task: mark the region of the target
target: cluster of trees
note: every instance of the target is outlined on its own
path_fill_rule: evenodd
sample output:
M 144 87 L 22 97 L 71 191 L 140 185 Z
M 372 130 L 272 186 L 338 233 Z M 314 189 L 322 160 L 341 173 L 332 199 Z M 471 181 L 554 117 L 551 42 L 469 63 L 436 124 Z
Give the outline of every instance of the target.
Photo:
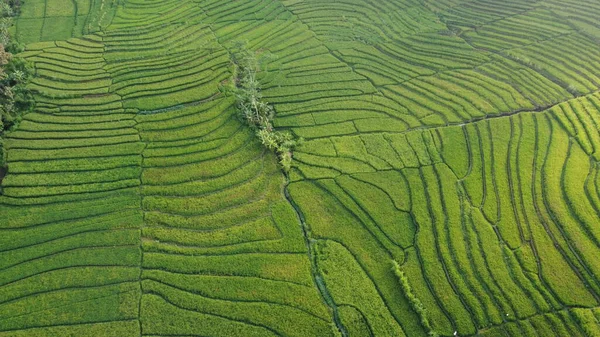
M 32 76 L 33 70 L 31 66 L 23 59 L 12 55 L 19 52 L 23 49 L 10 35 L 9 30 L 14 23 L 14 17 L 18 14 L 21 4 L 21 0 L 0 0 L 0 167 L 4 162 L 4 153 L 2 144 L 4 132 L 17 123 L 24 112 L 30 110 L 33 105 L 33 98 L 30 92 L 27 88 L 27 84 Z
M 268 149 L 276 153 L 281 166 L 286 173 L 290 171 L 292 160 L 292 152 L 295 147 L 299 145 L 301 139 L 297 139 L 289 132 L 283 132 L 274 130 L 272 123 L 274 115 L 273 107 L 263 100 L 260 85 L 256 77 L 264 57 L 258 56 L 257 53 L 249 50 L 245 44 L 237 43 L 235 47 L 236 52 L 233 53 L 234 73 L 234 90 L 237 102 L 237 107 L 241 117 L 255 132 L 263 145 Z

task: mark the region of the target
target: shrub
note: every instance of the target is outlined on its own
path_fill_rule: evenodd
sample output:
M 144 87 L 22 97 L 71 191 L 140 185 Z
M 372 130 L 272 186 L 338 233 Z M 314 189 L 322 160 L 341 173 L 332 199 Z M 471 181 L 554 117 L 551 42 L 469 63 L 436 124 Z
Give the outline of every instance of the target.
M 395 274 L 398 278 L 402 287 L 403 292 L 409 301 L 411 305 L 420 318 L 421 324 L 425 327 L 428 332 L 428 337 L 437 337 L 439 336 L 437 332 L 433 330 L 433 329 L 428 318 L 427 311 L 422 303 L 416 296 L 413 292 L 409 282 L 408 278 L 400 268 L 399 264 L 395 261 L 391 261 L 393 262 L 393 270 Z
M 290 171 L 292 159 L 292 152 L 295 147 L 299 145 L 301 139 L 296 139 L 291 133 L 287 132 L 275 131 L 272 124 L 275 113 L 272 106 L 262 100 L 261 88 L 256 76 L 259 71 L 259 67 L 265 55 L 259 56 L 257 52 L 253 52 L 248 49 L 246 45 L 237 42 L 234 47 L 237 51 L 233 54 L 234 74 L 233 83 L 237 106 L 240 116 L 253 130 L 263 145 L 268 149 L 272 151 L 278 156 L 280 165 L 286 173 Z
M 34 103 L 32 95 L 26 86 L 30 79 L 33 69 L 29 63 L 22 58 L 12 56 L 11 52 L 18 52 L 19 48 L 18 44 L 10 38 L 8 31 L 13 24 L 12 17 L 19 11 L 20 1 L 13 1 L 1 0 L 0 3 L 0 166 L 4 164 L 5 156 L 2 138 L 5 131 L 13 125 L 18 122 L 23 112 L 30 110 Z

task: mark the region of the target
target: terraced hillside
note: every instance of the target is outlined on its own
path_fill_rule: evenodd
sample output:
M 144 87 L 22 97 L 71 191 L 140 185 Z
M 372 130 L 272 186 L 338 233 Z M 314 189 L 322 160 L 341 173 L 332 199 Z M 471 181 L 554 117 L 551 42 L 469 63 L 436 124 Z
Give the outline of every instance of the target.
M 0 336 L 463 336 L 600 337 L 600 21 L 600 5 L 596 1 L 402 0 L 372 1 L 261 0 L 227 1 L 201 0 L 27 0 L 14 30 L 27 47 L 21 55 L 34 64 L 36 76 L 31 85 L 38 104 L 6 138 L 8 173 L 0 184 Z M 228 89 L 233 75 L 232 48 L 239 41 L 247 41 L 250 50 L 271 54 L 258 75 L 264 97 L 276 109 L 275 126 L 306 140 L 293 154 L 293 169 L 284 176 L 274 155 L 266 150 L 237 116 L 235 98 Z

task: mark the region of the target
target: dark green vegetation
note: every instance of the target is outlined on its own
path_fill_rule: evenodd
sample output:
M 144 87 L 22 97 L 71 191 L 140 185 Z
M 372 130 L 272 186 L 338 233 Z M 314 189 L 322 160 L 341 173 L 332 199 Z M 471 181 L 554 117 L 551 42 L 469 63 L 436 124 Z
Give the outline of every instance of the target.
M 23 113 L 28 111 L 34 106 L 34 100 L 30 91 L 27 87 L 33 71 L 32 67 L 22 58 L 13 56 L 13 53 L 20 51 L 22 49 L 10 34 L 10 30 L 14 25 L 14 17 L 19 14 L 21 2 L 18 0 L 2 0 L 0 3 L 0 182 L 2 179 L 5 171 L 4 160 L 3 138 L 6 131 L 18 123 Z
M 429 334 L 496 337 L 594 337 L 600 334 L 600 66 L 600 4 L 590 0 L 499 1 L 423 0 L 358 1 L 276 0 L 253 1 L 179 0 L 30 0 L 24 4 L 14 32 L 26 45 L 22 56 L 35 66 L 35 76 L 28 87 L 35 92 L 36 106 L 6 138 L 8 170 L 0 198 L 0 336 L 425 336 Z M 247 41 L 248 51 L 272 54 L 255 73 L 261 99 L 273 107 L 275 130 L 306 139 L 294 152 L 287 178 L 250 128 L 240 120 L 236 95 L 222 88 L 235 74 L 236 41 Z
M 238 44 L 234 48 L 232 60 L 234 65 L 234 75 L 232 79 L 233 90 L 236 97 L 236 106 L 242 119 L 251 128 L 264 146 L 273 151 L 277 156 L 283 170 L 287 173 L 291 169 L 292 161 L 292 150 L 300 144 L 300 140 L 295 140 L 293 136 L 290 132 L 275 131 L 272 123 L 275 113 L 273 107 L 263 100 L 260 85 L 257 79 L 260 68 L 262 64 L 261 60 L 264 55 L 258 55 L 250 50 L 243 44 Z

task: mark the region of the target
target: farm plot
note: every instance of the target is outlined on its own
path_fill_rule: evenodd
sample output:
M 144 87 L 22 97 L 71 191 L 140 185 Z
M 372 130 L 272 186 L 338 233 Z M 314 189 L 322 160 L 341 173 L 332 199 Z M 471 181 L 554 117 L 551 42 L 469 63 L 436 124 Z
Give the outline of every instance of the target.
M 593 19 L 599 7 L 591 1 L 414 1 L 336 1 L 98 0 L 62 2 L 30 0 L 24 4 L 15 30 L 27 47 L 21 55 L 34 64 L 36 76 L 30 85 L 38 104 L 6 138 L 8 171 L 0 187 L 0 336 L 511 336 L 595 337 L 600 329 L 600 164 L 600 117 L 598 25 Z M 275 127 L 305 139 L 293 154 L 292 170 L 284 176 L 275 158 L 237 117 L 231 54 L 239 41 L 264 59 L 257 77 L 263 97 L 276 109 Z
M 313 282 L 311 266 L 296 213 L 283 196 L 283 178 L 273 157 L 264 152 L 251 133 L 235 118 L 234 99 L 219 94 L 218 83 L 230 77 L 229 53 L 216 42 L 208 26 L 199 24 L 183 27 L 179 22 L 203 15 L 193 3 L 147 4 L 130 3 L 113 21 L 112 31 L 63 41 L 31 43 L 24 55 L 35 64 L 37 76 L 32 85 L 38 105 L 35 113 L 28 114 L 8 141 L 10 174 L 3 181 L 2 305 L 1 335 L 36 333 L 40 335 L 62 334 L 122 336 L 145 334 L 195 334 L 322 336 L 332 334 L 331 315 Z M 151 15 L 168 8 L 168 15 Z M 154 43 L 166 48 L 148 48 Z
M 79 37 L 83 35 L 100 31 L 108 26 L 116 12 L 120 0 L 74 0 L 70 1 L 52 0 L 28 0 L 23 2 L 22 9 L 16 24 L 15 33 L 20 42 L 25 43 L 48 41 L 65 40 L 72 37 Z
M 484 332 L 493 327 L 493 332 L 517 336 L 535 334 L 528 325 L 549 324 L 572 334 L 585 336 L 584 328 L 571 307 L 598 307 L 598 268 L 595 256 L 600 253 L 599 232 L 595 225 L 598 214 L 598 195 L 593 186 L 597 168 L 592 158 L 597 141 L 591 132 L 569 140 L 578 133 L 562 126 L 568 119 L 566 109 L 596 100 L 594 95 L 565 103 L 541 114 L 528 113 L 460 126 L 394 134 L 331 137 L 326 144 L 321 140 L 310 140 L 295 156 L 297 170 L 290 188 L 291 194 L 304 213 L 314 238 L 338 242 L 348 250 L 365 273 L 377 281 L 374 285 L 385 301 L 387 283 L 394 283 L 394 276 L 389 271 L 391 260 L 398 261 L 428 313 L 434 330 L 448 336 L 454 331 L 467 335 Z M 386 303 L 391 312 L 401 301 L 397 298 Z M 350 294 L 334 294 L 344 304 Z M 376 271 L 387 258 L 388 263 L 382 271 Z M 348 262 L 340 262 L 336 267 L 345 269 Z M 561 274 L 554 272 L 554 266 L 560 266 Z M 369 325 L 368 313 L 363 312 Z

